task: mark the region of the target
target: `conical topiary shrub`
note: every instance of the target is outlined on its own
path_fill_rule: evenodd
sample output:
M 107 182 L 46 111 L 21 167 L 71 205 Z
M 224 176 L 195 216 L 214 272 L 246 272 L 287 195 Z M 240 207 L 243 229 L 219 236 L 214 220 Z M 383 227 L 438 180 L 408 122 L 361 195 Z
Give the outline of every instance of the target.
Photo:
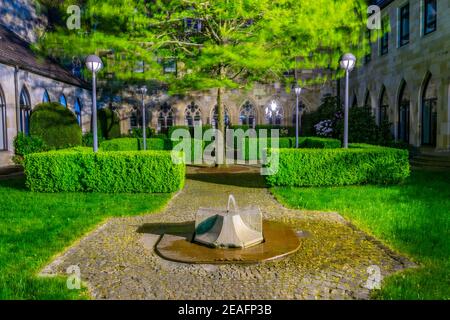
M 30 120 L 30 132 L 31 136 L 41 138 L 49 148 L 59 149 L 77 146 L 80 146 L 82 142 L 82 131 L 78 123 L 75 115 L 72 111 L 58 103 L 51 102 L 49 103 L 43 103 L 38 105 L 33 109 Z

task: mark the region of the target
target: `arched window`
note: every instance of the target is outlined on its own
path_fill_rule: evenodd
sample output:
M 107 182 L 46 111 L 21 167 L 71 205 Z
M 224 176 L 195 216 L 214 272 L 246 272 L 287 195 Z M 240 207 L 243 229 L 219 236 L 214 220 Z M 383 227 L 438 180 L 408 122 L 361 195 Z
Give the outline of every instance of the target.
M 430 74 L 428 76 L 424 86 L 422 97 L 422 144 L 429 146 L 436 146 L 437 126 L 437 87 Z
M 168 103 L 165 103 L 159 107 L 158 110 L 158 129 L 160 130 L 164 130 L 174 126 L 174 115 L 175 113 L 173 109 Z
M 379 124 L 381 124 L 384 120 L 388 120 L 388 112 L 387 114 L 389 107 L 388 99 L 386 89 L 383 85 L 380 97 L 379 108 Z
M 20 121 L 20 125 L 19 129 L 21 133 L 22 132 L 27 135 L 29 134 L 29 124 L 31 109 L 31 104 L 30 97 L 28 91 L 25 86 L 23 87 L 20 94 L 20 116 L 19 114 Z
M 130 115 L 130 119 L 129 117 L 130 123 L 130 128 L 138 128 L 139 124 L 138 126 L 138 115 L 136 110 L 133 110 Z
M 246 101 L 240 110 L 240 125 L 247 125 L 251 127 L 252 128 L 254 128 L 256 124 L 256 111 L 254 106 L 248 101 Z
M 79 125 L 82 126 L 82 105 L 79 99 L 80 98 L 76 98 L 74 108 L 75 114 L 77 118 L 77 120 Z
M 213 108 L 212 113 L 213 113 L 211 117 L 211 124 L 214 129 L 217 129 L 218 121 L 218 109 L 217 105 Z M 230 124 L 229 110 L 228 109 L 225 105 L 224 108 L 225 116 L 224 123 L 226 129 Z
M 409 94 L 407 90 L 407 86 L 405 81 L 403 81 L 400 91 L 398 105 L 399 109 L 398 110 L 398 139 L 406 143 L 409 143 L 409 139 L 410 117 L 410 98 Z
M 6 117 L 6 104 L 2 89 L 0 86 L 0 150 L 7 150 L 7 136 Z
M 267 124 L 274 125 L 281 125 L 284 117 L 283 110 L 281 106 L 274 100 L 265 108 L 265 116 Z
M 193 102 L 192 102 L 186 107 L 185 112 L 185 124 L 190 127 L 192 127 L 195 125 L 201 125 L 201 112 L 199 106 L 197 105 Z
M 61 105 L 62 105 L 67 108 L 67 101 L 65 96 L 64 95 L 63 93 L 60 97 L 59 101 Z
M 43 103 L 47 103 L 51 101 L 50 100 L 49 95 L 47 90 L 45 90 L 43 96 L 42 101 Z

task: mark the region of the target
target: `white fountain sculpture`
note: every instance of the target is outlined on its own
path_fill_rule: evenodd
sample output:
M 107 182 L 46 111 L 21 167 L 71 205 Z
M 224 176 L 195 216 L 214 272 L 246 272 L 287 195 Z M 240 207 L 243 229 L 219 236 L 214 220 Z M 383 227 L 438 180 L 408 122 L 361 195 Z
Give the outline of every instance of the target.
M 262 213 L 258 207 L 249 207 L 242 210 L 238 210 L 234 196 L 230 194 L 228 202 L 227 211 L 223 210 L 208 208 L 200 208 L 197 213 L 196 220 L 194 241 L 198 243 L 217 248 L 247 248 L 262 243 L 264 240 L 262 230 Z M 233 203 L 234 210 L 231 212 L 231 203 Z

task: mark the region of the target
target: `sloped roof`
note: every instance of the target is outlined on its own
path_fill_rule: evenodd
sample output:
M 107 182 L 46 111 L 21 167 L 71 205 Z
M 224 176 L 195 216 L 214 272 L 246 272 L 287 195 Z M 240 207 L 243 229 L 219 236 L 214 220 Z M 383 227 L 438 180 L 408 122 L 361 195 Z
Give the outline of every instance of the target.
M 4 26 L 0 24 L 0 63 L 18 67 L 22 69 L 39 75 L 82 88 L 89 88 L 89 85 L 84 81 L 76 77 L 70 72 L 51 59 L 39 57 L 31 48 L 29 43 L 25 41 Z
M 371 0 L 370 3 L 370 4 L 375 5 L 377 5 L 381 7 L 382 8 L 386 7 L 389 4 L 395 0 Z

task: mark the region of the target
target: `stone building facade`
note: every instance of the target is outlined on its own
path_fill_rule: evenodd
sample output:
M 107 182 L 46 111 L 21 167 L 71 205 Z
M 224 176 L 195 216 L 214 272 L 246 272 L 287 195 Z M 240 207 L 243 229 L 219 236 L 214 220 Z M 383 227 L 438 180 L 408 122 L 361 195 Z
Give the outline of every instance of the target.
M 350 84 L 351 104 L 359 106 L 370 106 L 376 115 L 378 121 L 386 116 L 392 124 L 392 133 L 398 141 L 403 141 L 417 147 L 429 148 L 439 151 L 450 150 L 450 0 L 382 0 L 373 2 L 381 7 L 381 20 L 385 30 L 391 30 L 372 45 L 372 53 L 351 73 Z
M 30 47 L 30 42 L 37 39 L 39 31 L 45 23 L 45 18 L 36 12 L 36 8 L 30 1 L 20 0 L 0 0 L 0 149 L 0 166 L 10 165 L 14 150 L 13 141 L 18 132 L 23 132 L 27 133 L 29 116 L 33 108 L 41 102 L 50 101 L 60 102 L 76 113 L 79 122 L 85 132 L 89 130 L 90 126 L 91 92 L 86 83 L 73 76 L 71 72 L 52 61 L 36 56 Z
M 296 97 L 293 91 L 277 84 L 270 85 L 257 84 L 250 90 L 227 90 L 222 96 L 226 115 L 225 120 L 227 125 L 245 125 L 254 126 L 264 124 L 287 126 L 295 126 L 295 120 Z M 217 116 L 216 106 L 217 96 L 216 90 L 209 90 L 200 92 L 191 92 L 184 96 L 169 96 L 163 93 L 149 94 L 145 101 L 147 111 L 148 125 L 159 132 L 170 126 L 190 126 L 198 122 L 204 125 L 216 126 Z M 123 96 L 130 98 L 123 100 L 133 101 L 133 103 L 120 110 L 121 126 L 122 133 L 127 133 L 130 129 L 142 126 L 141 113 L 142 98 L 132 90 Z M 334 86 L 328 84 L 312 86 L 303 90 L 301 97 L 301 104 L 304 113 L 316 110 L 320 103 L 321 99 L 324 95 L 335 94 L 336 90 Z

